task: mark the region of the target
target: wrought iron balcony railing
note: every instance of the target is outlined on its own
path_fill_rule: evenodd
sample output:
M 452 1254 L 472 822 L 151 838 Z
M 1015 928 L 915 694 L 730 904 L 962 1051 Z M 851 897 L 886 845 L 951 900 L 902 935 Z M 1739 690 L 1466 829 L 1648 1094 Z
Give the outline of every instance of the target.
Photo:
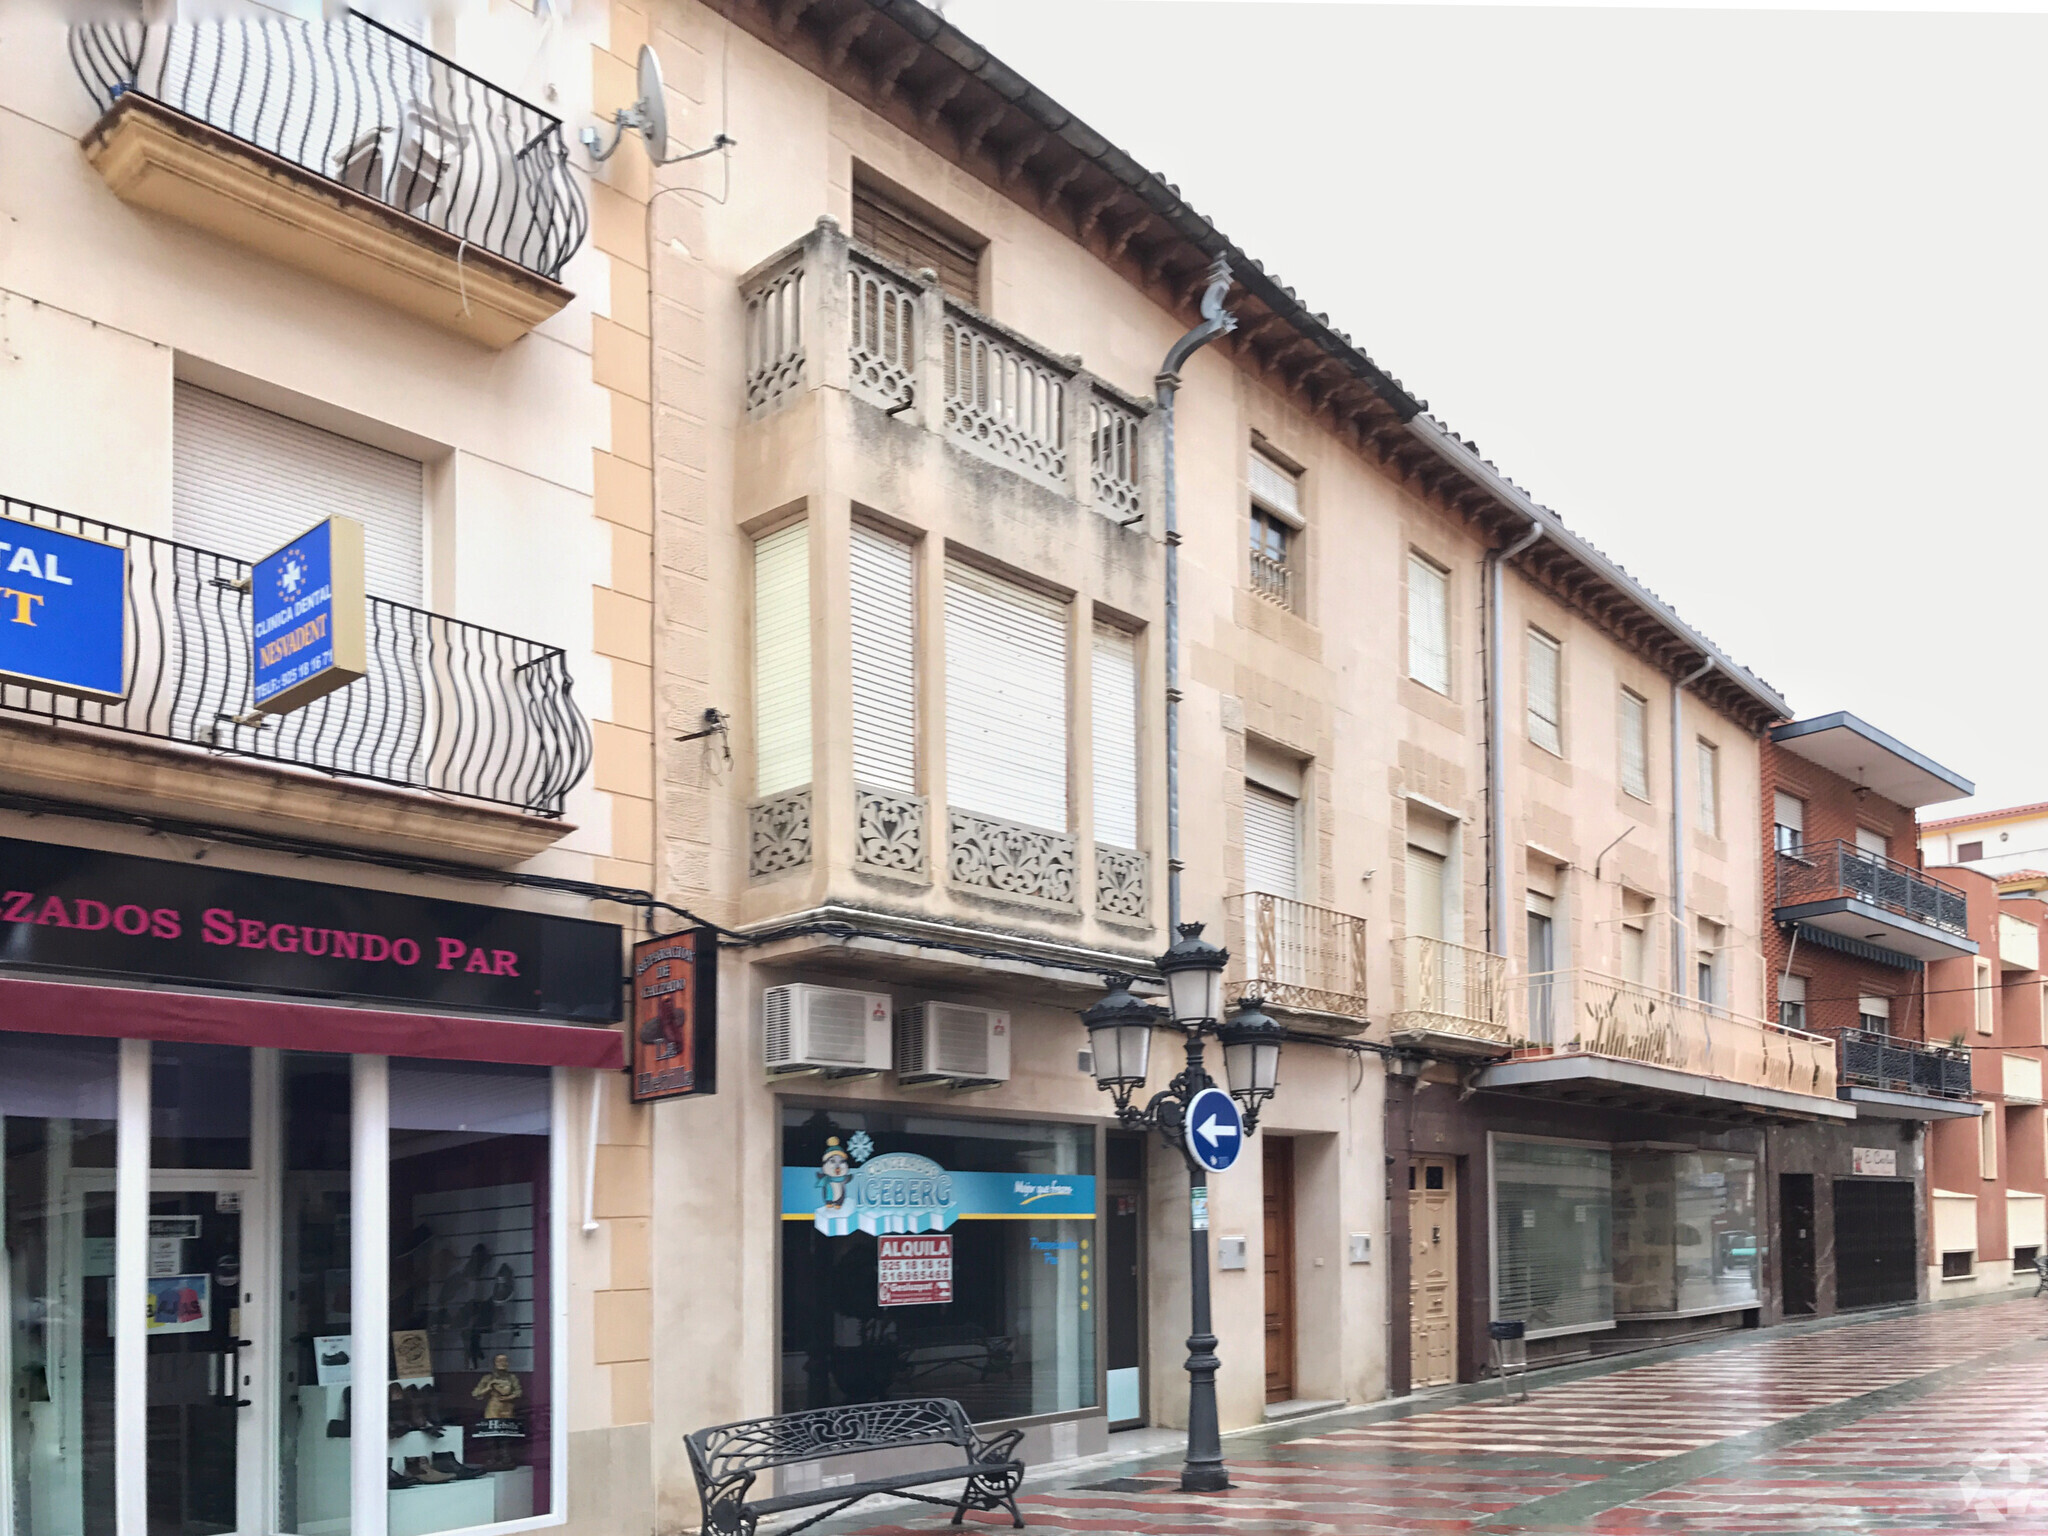
M 1412 1033 L 1456 1036 L 1506 1046 L 1510 1037 L 1505 958 L 1468 946 L 1420 935 L 1409 935 L 1395 942 L 1397 1011 L 1390 1027 L 1395 1034 Z
M 1846 897 L 1967 939 L 1967 899 L 1962 891 L 1927 876 L 1919 870 L 1839 839 L 1806 843 L 1776 852 L 1776 906 L 1780 908 Z
M 312 173 L 413 216 L 476 249 L 489 251 L 553 281 L 582 242 L 588 222 L 583 197 L 571 174 L 560 121 L 367 16 L 349 12 L 324 24 L 276 18 L 153 24 L 92 21 L 73 28 L 69 47 L 78 76 L 102 111 L 133 91 Z
M 1366 923 L 1362 918 L 1263 892 L 1247 892 L 1233 899 L 1241 905 L 1242 934 L 1233 936 L 1234 963 L 1229 981 L 1232 999 L 1251 994 L 1282 1007 L 1362 1019 L 1367 1016 Z
M 1841 1081 L 1851 1086 L 1965 1101 L 1973 1098 L 1971 1057 L 1968 1051 L 1938 1047 L 1860 1028 L 1838 1030 Z
M 1592 1055 L 1637 1062 L 1748 1085 L 1834 1098 L 1837 1078 L 1835 1048 L 1828 1038 L 1741 1015 L 1701 1001 L 1581 969 L 1517 975 L 1509 989 L 1517 1000 L 1517 1049 L 1532 1055 Z
M 349 777 L 450 794 L 555 818 L 592 761 L 592 735 L 571 695 L 572 686 L 563 650 L 376 597 L 367 600 L 368 673 L 353 683 L 291 714 L 249 724 L 251 631 L 248 563 L 228 556 L 1 496 L 0 515 L 113 544 L 127 550 L 127 693 L 121 702 L 99 703 L 16 684 L 0 684 L 0 719 L 27 714 Z

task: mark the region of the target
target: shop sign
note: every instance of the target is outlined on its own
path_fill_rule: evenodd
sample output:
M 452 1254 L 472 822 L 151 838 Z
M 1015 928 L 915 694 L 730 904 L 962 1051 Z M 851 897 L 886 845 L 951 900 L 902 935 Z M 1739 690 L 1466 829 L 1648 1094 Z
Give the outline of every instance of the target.
M 0 680 L 95 700 L 116 701 L 125 696 L 127 585 L 126 550 L 119 546 L 10 519 L 0 519 Z
M 1856 1175 L 1895 1177 L 1897 1173 L 1897 1152 L 1895 1148 L 1878 1148 L 1852 1147 L 1852 1172 Z
M 366 671 L 366 615 L 363 528 L 355 519 L 338 516 L 323 521 L 255 564 L 251 576 L 252 703 L 256 709 L 272 716 L 291 712 L 362 677 Z
M 589 1022 L 615 1022 L 620 1015 L 620 929 L 615 925 L 530 912 L 246 873 L 202 863 L 150 859 L 48 843 L 0 838 L 0 965 L 335 998 L 365 999 Z
M 818 1168 L 784 1166 L 782 1173 L 782 1214 L 784 1220 L 810 1220 L 824 1235 L 943 1232 L 961 1219 L 1093 1219 L 1097 1211 L 1093 1176 L 948 1171 L 926 1156 L 908 1153 L 871 1154 L 865 1132 L 858 1132 L 843 1145 L 837 1136 L 830 1137 Z
M 632 1054 L 630 1095 L 637 1102 L 685 1096 L 702 1096 L 716 1092 L 717 962 L 716 930 L 701 928 L 644 941 L 634 946 L 632 961 Z
M 878 1306 L 949 1305 L 953 1299 L 953 1239 L 950 1232 L 923 1235 L 885 1234 L 878 1237 Z

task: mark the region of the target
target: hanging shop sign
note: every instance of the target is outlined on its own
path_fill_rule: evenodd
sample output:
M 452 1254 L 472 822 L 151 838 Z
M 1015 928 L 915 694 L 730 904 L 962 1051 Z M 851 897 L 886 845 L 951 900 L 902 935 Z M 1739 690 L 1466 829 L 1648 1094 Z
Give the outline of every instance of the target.
M 962 1219 L 1093 1219 L 1097 1211 L 1093 1176 L 949 1171 L 928 1157 L 910 1153 L 868 1154 L 865 1133 L 858 1133 L 845 1145 L 831 1136 L 818 1168 L 784 1167 L 782 1171 L 782 1214 L 784 1220 L 810 1220 L 825 1236 L 840 1237 L 859 1231 L 871 1234 L 943 1232 Z
M 254 564 L 251 577 L 252 702 L 256 710 L 272 715 L 289 713 L 365 675 L 367 615 L 362 524 L 349 517 L 330 517 Z
M 0 838 L 0 965 L 337 998 L 370 999 L 586 1022 L 618 1020 L 621 930 L 615 925 L 530 912 L 246 873 L 200 863 L 165 861 L 47 843 Z
M 953 1299 L 953 1238 L 950 1232 L 930 1234 L 883 1234 L 877 1240 L 878 1306 L 949 1305 Z
M 4 517 L 0 522 L 0 680 L 100 701 L 117 701 L 125 696 L 127 579 L 126 548 Z
M 710 1094 L 716 1092 L 717 962 L 716 931 L 701 928 L 636 943 L 632 959 L 632 1047 L 630 1097 L 636 1102 Z

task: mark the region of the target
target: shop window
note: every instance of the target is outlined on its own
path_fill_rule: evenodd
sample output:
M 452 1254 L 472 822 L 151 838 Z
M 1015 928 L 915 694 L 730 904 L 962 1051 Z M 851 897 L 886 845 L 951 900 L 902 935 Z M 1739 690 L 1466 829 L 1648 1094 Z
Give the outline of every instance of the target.
M 1086 1126 L 1010 1123 L 855 1110 L 809 1111 L 784 1110 L 781 1185 L 781 1410 L 936 1396 L 958 1399 L 977 1423 L 1089 1408 L 1097 1405 L 1094 1135 Z
M 554 1407 L 550 1179 L 551 1081 L 546 1069 L 397 1060 L 389 1068 L 390 1200 L 388 1398 L 354 1405 L 360 1432 L 387 1435 L 390 1460 L 389 1526 L 417 1535 L 552 1513 Z
M 1974 1250 L 1959 1250 L 1957 1251 L 1944 1251 L 1941 1256 L 1942 1277 L 1945 1279 L 1970 1277 L 1974 1271 Z
M 1715 1153 L 1630 1152 L 1614 1157 L 1614 1261 L 1617 1277 L 1614 1309 L 1619 1316 L 1691 1315 L 1760 1305 L 1756 1165 L 1753 1157 Z
M 113 1275 L 114 1192 L 109 1178 L 78 1175 L 80 1149 L 113 1145 L 118 1054 L 116 1042 L 0 1033 L 0 1130 L 4 1130 L 4 1234 L 10 1304 L 5 1314 L 8 1405 L 0 1430 L 12 1494 L 10 1531 L 19 1536 L 63 1536 L 114 1529 L 114 1341 L 108 1326 Z
M 251 1165 L 251 1056 L 247 1048 L 236 1046 L 157 1043 L 151 1047 L 151 1167 L 158 1169 L 248 1169 Z
M 280 1062 L 282 1137 L 279 1357 L 279 1531 L 309 1533 L 347 1530 L 350 1514 L 350 1446 L 355 1420 L 352 1380 L 351 1194 L 352 1063 L 349 1056 L 289 1053 Z M 373 1401 L 367 1433 L 385 1431 Z
M 1603 1148 L 1499 1138 L 1493 1142 L 1495 1318 L 1524 1321 L 1532 1337 L 1566 1333 L 1612 1324 L 1615 1309 L 1610 1231 L 1611 1153 Z

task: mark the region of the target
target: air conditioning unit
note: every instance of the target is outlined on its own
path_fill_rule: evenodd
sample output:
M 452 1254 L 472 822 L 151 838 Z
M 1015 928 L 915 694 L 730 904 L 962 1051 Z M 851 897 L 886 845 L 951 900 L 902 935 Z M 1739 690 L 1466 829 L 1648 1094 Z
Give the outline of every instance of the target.
M 1010 1074 L 1010 1017 L 1008 1012 L 941 1002 L 925 1002 L 903 1009 L 896 1014 L 895 1068 L 899 1084 L 944 1083 L 954 1087 L 989 1086 L 1006 1081 Z
M 889 1068 L 891 999 L 885 995 L 807 984 L 786 984 L 769 988 L 763 993 L 764 1063 L 771 1074 L 818 1070 L 836 1076 L 876 1073 Z

